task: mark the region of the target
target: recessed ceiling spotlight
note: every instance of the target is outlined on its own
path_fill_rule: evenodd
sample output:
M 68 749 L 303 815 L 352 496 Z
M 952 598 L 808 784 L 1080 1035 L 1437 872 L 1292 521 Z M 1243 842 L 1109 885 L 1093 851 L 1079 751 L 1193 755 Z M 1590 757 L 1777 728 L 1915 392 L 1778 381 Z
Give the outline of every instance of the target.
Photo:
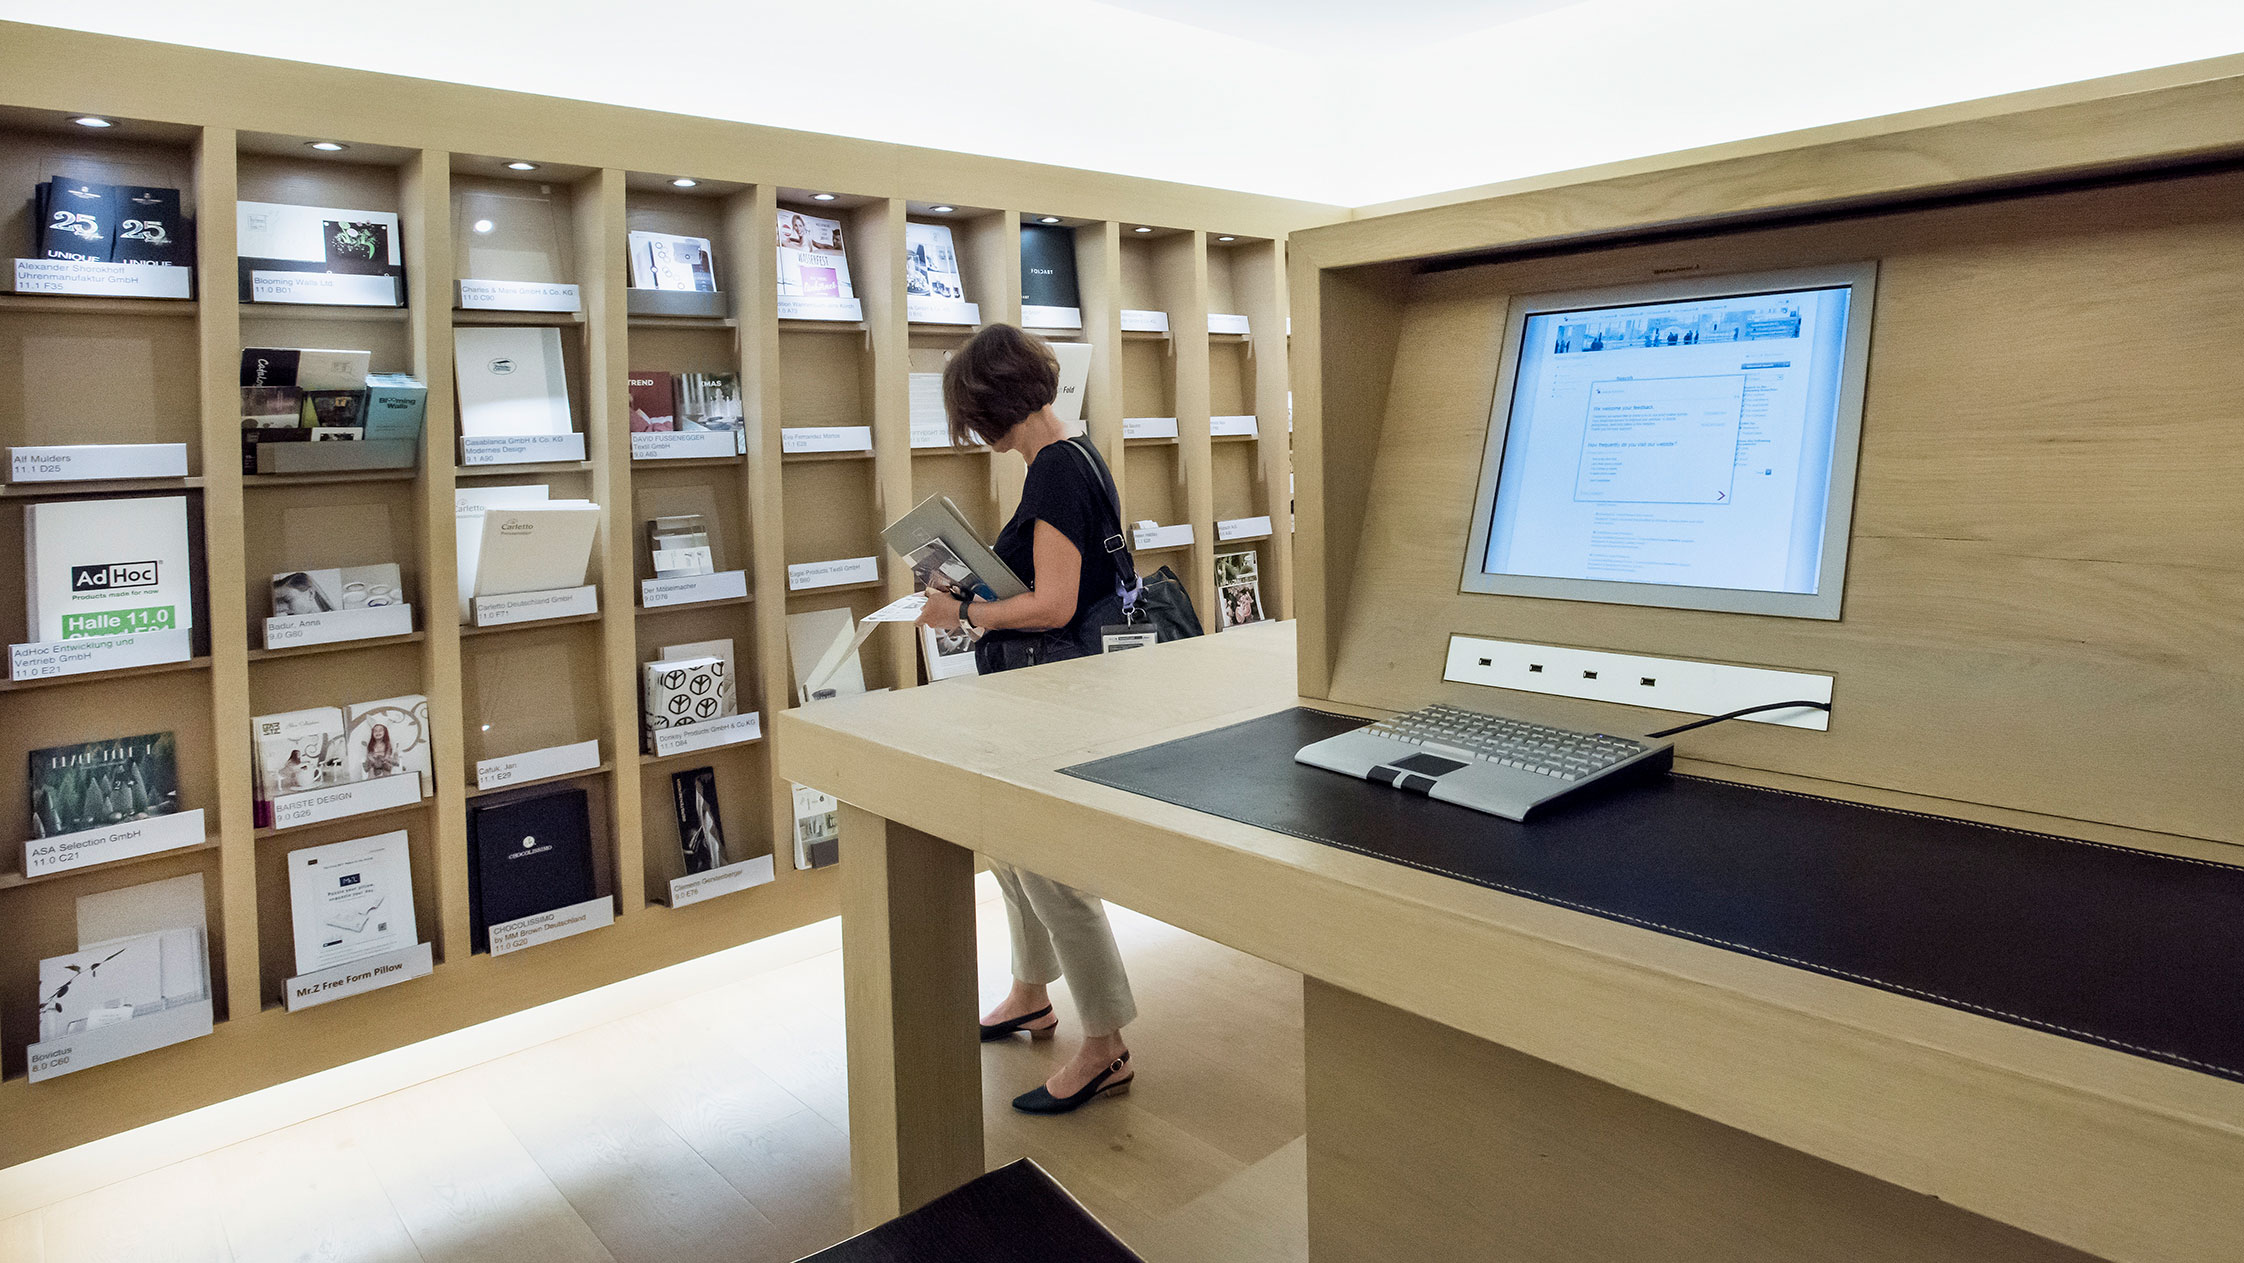
M 1039 218 L 1038 222 L 1042 224 L 1057 224 L 1061 222 L 1060 217 L 1054 216 L 1043 216 Z
M 822 202 L 830 202 L 836 200 L 837 194 L 821 192 L 823 193 L 815 193 L 811 195 L 811 200 Z
M 930 213 L 943 214 L 952 213 L 956 208 L 949 205 L 936 205 L 930 207 Z
M 518 171 L 531 171 L 539 169 L 539 164 L 520 160 L 516 160 L 505 164 L 508 169 Z
M 74 117 L 71 121 L 81 126 L 98 129 L 111 127 L 115 124 L 110 120 L 102 117 L 89 115 Z
M 472 226 L 474 231 L 479 234 L 487 234 L 493 231 L 495 226 L 492 220 L 486 219 L 479 219 Z
M 1133 229 L 1134 233 L 1147 234 L 1153 232 L 1153 228 L 1146 226 L 1138 226 Z
M 1224 243 L 1229 243 L 1235 241 L 1236 237 L 1227 235 L 1225 236 L 1219 236 L 1217 241 Z
M 698 181 L 692 178 L 681 177 L 670 180 L 670 183 L 674 186 L 680 188 L 692 188 L 698 186 Z
M 308 147 L 324 152 L 337 152 L 345 150 L 349 147 L 343 143 L 326 140 L 307 142 Z

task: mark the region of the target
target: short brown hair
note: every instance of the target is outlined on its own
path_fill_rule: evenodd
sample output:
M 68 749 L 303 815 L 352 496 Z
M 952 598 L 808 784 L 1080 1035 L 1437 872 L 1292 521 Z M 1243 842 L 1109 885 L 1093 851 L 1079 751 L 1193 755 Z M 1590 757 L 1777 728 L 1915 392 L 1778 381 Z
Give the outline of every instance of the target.
M 966 447 L 974 438 L 993 445 L 1019 423 L 1056 400 L 1058 389 L 1058 360 L 1044 340 L 1002 322 L 983 329 L 949 359 L 943 374 L 944 399 L 952 444 Z

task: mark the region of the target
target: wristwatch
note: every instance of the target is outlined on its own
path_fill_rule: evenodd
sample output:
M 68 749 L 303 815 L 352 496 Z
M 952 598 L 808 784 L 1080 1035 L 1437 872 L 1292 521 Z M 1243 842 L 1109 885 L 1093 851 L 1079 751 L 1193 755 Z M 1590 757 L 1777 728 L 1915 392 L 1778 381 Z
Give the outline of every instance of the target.
M 968 609 L 975 598 L 971 591 L 962 591 L 959 595 L 959 624 L 961 632 L 970 632 L 974 630 L 968 614 Z

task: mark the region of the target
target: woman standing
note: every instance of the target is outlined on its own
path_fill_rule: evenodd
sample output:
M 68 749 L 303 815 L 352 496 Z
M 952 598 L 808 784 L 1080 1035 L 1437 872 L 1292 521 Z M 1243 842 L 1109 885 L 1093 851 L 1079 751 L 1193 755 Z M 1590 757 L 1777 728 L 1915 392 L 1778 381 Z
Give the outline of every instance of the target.
M 1123 577 L 1118 499 L 1104 462 L 1086 439 L 1071 439 L 1052 407 L 1058 388 L 1058 359 L 1041 340 L 1001 323 L 979 332 L 945 367 L 944 392 L 953 444 L 963 446 L 977 438 L 998 452 L 1018 452 L 1028 464 L 1020 505 L 992 549 L 1031 590 L 1002 600 L 980 601 L 930 585 L 921 621 L 930 628 L 978 634 L 976 657 L 984 672 L 1097 654 L 1103 627 L 1123 621 L 1119 596 Z M 1081 1047 L 1059 1071 L 1012 1103 L 1020 1111 L 1045 1114 L 1068 1113 L 1095 1098 L 1125 1092 L 1134 1075 L 1121 1032 L 1137 1011 L 1102 900 L 1049 879 L 992 861 L 1008 912 L 1014 984 L 1007 996 L 981 1021 L 984 1043 L 1025 1031 L 1035 1039 L 1050 1039 L 1057 1025 L 1047 994 L 1048 983 L 1066 976 L 1085 1029 Z

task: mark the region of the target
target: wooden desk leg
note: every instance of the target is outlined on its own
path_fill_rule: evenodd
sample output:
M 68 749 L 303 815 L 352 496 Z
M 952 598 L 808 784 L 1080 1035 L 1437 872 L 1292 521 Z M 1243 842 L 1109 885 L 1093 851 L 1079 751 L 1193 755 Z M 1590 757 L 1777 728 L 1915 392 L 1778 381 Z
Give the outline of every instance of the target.
M 975 1027 L 977 1004 L 972 852 L 842 803 L 840 821 L 851 1163 L 855 1222 L 862 1231 L 919 1206 L 985 1172 L 980 1063 Z
M 1390 1259 L 1432 1263 L 2092 1263 L 2077 1251 L 1309 978 L 1305 993 L 1309 1232 L 1311 1263 Z

